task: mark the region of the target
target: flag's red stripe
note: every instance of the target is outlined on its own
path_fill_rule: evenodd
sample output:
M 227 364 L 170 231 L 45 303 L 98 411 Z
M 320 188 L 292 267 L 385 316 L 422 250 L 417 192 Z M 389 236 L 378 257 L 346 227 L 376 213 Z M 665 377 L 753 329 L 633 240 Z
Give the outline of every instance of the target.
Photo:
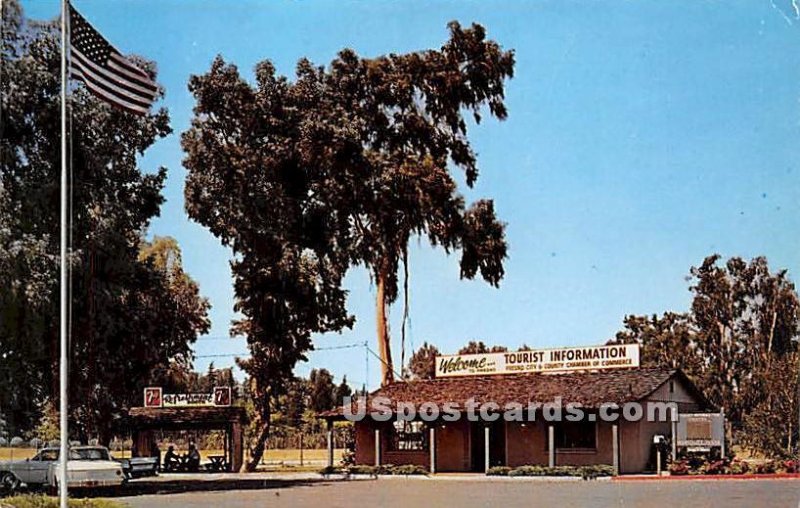
M 130 82 L 120 78 L 117 74 L 109 71 L 93 62 L 87 58 L 76 48 L 72 48 L 71 55 L 72 59 L 71 61 L 79 63 L 87 72 L 91 72 L 96 74 L 113 84 L 135 95 L 142 100 L 153 101 L 156 96 L 156 92 L 142 88 Z
M 75 77 L 80 79 L 95 93 L 99 95 L 106 100 L 118 104 L 127 108 L 143 114 L 147 113 L 150 105 L 133 100 L 129 97 L 121 95 L 113 90 L 113 88 L 103 84 L 93 75 L 85 71 L 77 62 L 72 62 L 79 65 L 77 65 L 71 69 L 71 74 Z
M 109 67 L 122 74 L 124 74 L 132 81 L 144 87 L 154 89 L 152 90 L 157 91 L 157 85 L 149 79 L 149 76 L 142 70 L 134 66 L 126 59 L 120 55 L 112 53 L 109 58 L 108 63 Z M 131 71 L 131 69 L 135 69 L 135 71 Z

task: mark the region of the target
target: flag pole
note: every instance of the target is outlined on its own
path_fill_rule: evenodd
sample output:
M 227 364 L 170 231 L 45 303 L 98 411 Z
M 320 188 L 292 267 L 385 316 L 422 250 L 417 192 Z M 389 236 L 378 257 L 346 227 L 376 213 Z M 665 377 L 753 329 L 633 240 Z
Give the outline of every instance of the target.
M 67 470 L 69 442 L 68 425 L 68 387 L 67 383 L 68 373 L 68 328 L 67 315 L 68 281 L 67 258 L 68 238 L 67 232 L 68 194 L 67 141 L 66 137 L 67 115 L 67 69 L 68 21 L 69 17 L 68 0 L 61 0 L 61 164 L 60 205 L 60 352 L 59 373 L 60 395 L 60 467 L 58 477 L 60 508 L 67 508 Z

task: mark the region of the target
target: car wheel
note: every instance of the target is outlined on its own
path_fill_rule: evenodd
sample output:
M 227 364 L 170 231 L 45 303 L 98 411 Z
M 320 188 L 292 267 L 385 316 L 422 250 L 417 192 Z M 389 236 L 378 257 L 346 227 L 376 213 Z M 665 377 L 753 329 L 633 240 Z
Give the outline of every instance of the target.
M 0 497 L 3 497 L 12 495 L 18 490 L 20 486 L 20 481 L 13 473 L 7 472 L 5 473 L 0 473 Z

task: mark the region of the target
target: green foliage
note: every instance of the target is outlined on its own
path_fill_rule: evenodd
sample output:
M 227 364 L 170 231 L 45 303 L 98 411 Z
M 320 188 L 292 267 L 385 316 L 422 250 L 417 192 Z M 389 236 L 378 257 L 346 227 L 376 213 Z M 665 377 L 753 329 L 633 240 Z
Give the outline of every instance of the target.
M 71 426 L 77 437 L 98 436 L 104 443 L 110 438 L 112 422 L 130 405 L 140 403 L 142 387 L 151 382 L 152 371 L 173 361 L 189 362 L 191 341 L 208 329 L 207 302 L 200 297 L 196 286 L 175 262 L 159 267 L 159 260 L 145 254 L 149 246 L 142 239 L 152 218 L 159 214 L 166 168 L 146 171 L 138 165 L 143 151 L 171 132 L 167 111 L 163 109 L 140 117 L 109 106 L 79 86 L 70 94 L 69 113 L 72 119 L 69 144 L 73 184 L 71 188 L 73 253 L 70 259 L 72 307 L 71 365 L 70 374 Z M 58 359 L 58 294 L 60 131 L 59 35 L 57 22 L 28 23 L 15 0 L 4 1 L 0 120 L 4 132 L 0 144 L 0 268 L 0 386 L 14 386 L 14 390 L 0 390 L 0 403 L 9 426 L 17 430 L 32 430 L 39 416 L 40 404 L 49 397 L 55 402 Z M 138 60 L 142 67 L 155 79 L 154 64 Z M 175 253 L 174 241 L 163 248 Z
M 395 465 L 387 464 L 378 466 L 358 465 L 354 465 L 345 467 L 341 466 L 327 466 L 319 471 L 319 474 L 326 476 L 333 474 L 351 474 L 375 476 L 380 475 L 396 475 L 400 476 L 419 475 L 426 475 L 430 472 L 422 466 L 409 464 L 405 465 Z
M 424 341 L 422 346 L 414 352 L 409 360 L 408 371 L 413 379 L 432 379 L 435 375 L 435 357 L 440 354 L 437 347 Z
M 343 474 L 345 470 L 341 467 L 337 466 L 326 466 L 321 469 L 318 472 L 320 475 L 327 476 L 334 474 Z
M 42 411 L 42 417 L 33 432 L 33 436 L 45 443 L 58 440 L 60 437 L 59 414 L 58 410 L 51 401 L 46 401 Z
M 31 494 L 11 497 L 2 500 L 2 505 L 17 508 L 59 508 L 59 501 L 57 497 Z M 126 504 L 106 499 L 92 498 L 90 499 L 69 499 L 68 504 L 69 508 L 123 508 Z
M 494 346 L 490 347 L 486 345 L 483 341 L 470 341 L 467 345 L 458 350 L 458 354 L 471 354 L 488 353 L 505 352 L 509 350 L 506 347 L 502 346 Z
M 539 465 L 527 465 L 514 468 L 491 468 L 489 474 L 509 476 L 513 477 L 530 476 L 579 476 L 585 479 L 591 479 L 606 476 L 612 476 L 615 474 L 613 466 L 607 465 L 567 466 L 556 466 L 552 467 Z
M 334 407 L 341 407 L 344 403 L 344 398 L 352 396 L 353 391 L 347 382 L 347 377 L 344 375 L 340 384 L 335 387 L 334 394 Z
M 349 474 L 362 475 L 377 476 L 377 468 L 373 466 L 358 465 L 354 465 L 347 468 Z
M 490 476 L 508 476 L 513 469 L 513 468 L 506 466 L 496 466 L 489 468 L 486 474 Z
M 496 118 L 506 118 L 503 82 L 513 74 L 514 56 L 486 38 L 484 29 L 476 24 L 467 30 L 451 22 L 450 39 L 441 49 L 367 59 L 343 49 L 328 68 L 315 66 L 305 59 L 298 62 L 294 83 L 277 73 L 269 60 L 256 64 L 254 84 L 246 83 L 236 67 L 217 57 L 208 73 L 190 78 L 189 89 L 197 101 L 190 129 L 181 136 L 187 171 L 186 208 L 190 218 L 205 226 L 235 253 L 232 268 L 237 310 L 243 317 L 231 331 L 246 336 L 252 357 L 239 364 L 250 376 L 260 432 L 254 444 L 250 469 L 258 463 L 269 433 L 272 399 L 283 392 L 297 362 L 306 358 L 312 335 L 351 327 L 355 319 L 347 313 L 343 278 L 350 267 L 363 264 L 376 274 L 387 304 L 397 297 L 397 267 L 411 234 L 426 234 L 433 245 L 462 252 L 461 275 L 470 279 L 478 273 L 495 286 L 503 276 L 502 263 L 507 253 L 502 224 L 495 219 L 492 201 L 482 200 L 467 208 L 449 171 L 449 162 L 463 169 L 470 187 L 477 177 L 477 160 L 467 140 L 463 111 L 470 111 L 477 122 L 485 105 Z
M 794 472 L 797 463 L 793 461 L 767 461 L 751 466 L 748 462 L 735 458 L 710 458 L 699 456 L 692 456 L 685 459 L 671 462 L 668 467 L 670 474 L 675 476 L 690 475 L 737 475 L 753 473 L 758 474 L 771 474 L 780 469 L 784 472 L 788 470 Z
M 425 467 L 417 465 L 409 464 L 402 465 L 392 466 L 382 470 L 379 474 L 402 475 L 406 476 L 413 475 L 427 475 L 428 471 Z
M 309 395 L 310 399 L 309 408 L 316 412 L 320 412 L 332 409 L 335 404 L 335 386 L 333 382 L 333 377 L 327 369 L 312 369 L 309 378 Z
M 757 451 L 769 457 L 778 458 L 792 458 L 796 452 L 798 404 L 797 395 L 798 353 L 788 353 L 772 361 L 768 371 L 762 372 L 759 389 L 764 395 L 759 399 L 754 401 L 753 407 L 745 414 L 741 431 L 737 433 L 738 441 L 748 449 Z
M 800 300 L 786 270 L 771 272 L 765 258 L 757 257 L 748 262 L 736 256 L 722 263 L 719 254 L 706 257 L 700 266 L 691 268 L 689 280 L 693 298 L 690 312 L 684 314 L 666 313 L 662 316 L 625 316 L 625 330 L 618 333 L 612 343 L 642 343 L 642 362 L 644 366 L 680 368 L 693 380 L 714 406 L 724 408 L 737 440 L 750 449 L 774 457 L 781 457 L 793 453 L 797 446 L 797 356 L 791 340 L 800 336 Z

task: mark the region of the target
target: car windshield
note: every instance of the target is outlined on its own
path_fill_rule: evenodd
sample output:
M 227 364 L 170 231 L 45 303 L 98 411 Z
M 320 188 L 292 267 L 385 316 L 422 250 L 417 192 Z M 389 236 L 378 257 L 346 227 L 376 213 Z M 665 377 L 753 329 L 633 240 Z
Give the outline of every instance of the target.
M 103 448 L 82 448 L 80 449 L 73 450 L 73 454 L 76 455 L 75 459 L 82 460 L 102 460 L 106 461 L 110 460 L 108 451 Z
M 33 460 L 42 461 L 57 461 L 59 456 L 59 452 L 56 448 L 51 450 L 43 450 L 36 456 L 35 456 Z

